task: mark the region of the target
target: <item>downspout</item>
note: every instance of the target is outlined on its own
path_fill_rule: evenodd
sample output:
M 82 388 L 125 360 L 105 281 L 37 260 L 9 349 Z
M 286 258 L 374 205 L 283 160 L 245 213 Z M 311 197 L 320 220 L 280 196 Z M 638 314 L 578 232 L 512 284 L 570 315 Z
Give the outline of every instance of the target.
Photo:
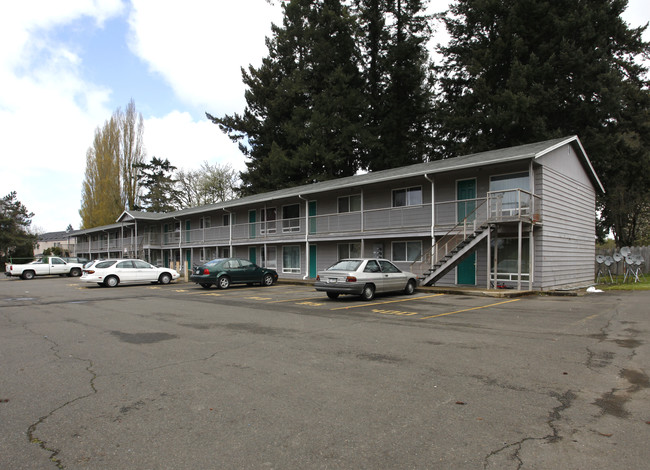
M 232 212 L 225 208 L 223 208 L 224 212 L 225 212 L 230 215 L 229 216 L 229 257 L 233 257 L 234 253 L 233 254 L 232 243 L 232 226 L 233 228 Z
M 534 257 L 535 253 L 534 239 L 534 215 L 536 211 L 536 207 L 535 206 L 537 202 L 535 198 L 535 193 L 534 170 L 533 161 L 531 158 L 529 166 L 529 184 L 531 196 L 531 202 L 530 200 L 531 207 L 530 211 L 532 220 L 531 223 L 529 237 L 529 290 L 532 290 L 533 286 L 534 269 L 535 263 Z
M 306 254 L 305 258 L 306 260 L 305 271 L 305 275 L 303 276 L 303 280 L 309 279 L 309 265 L 310 261 L 309 246 L 309 240 L 308 236 L 309 232 L 309 213 L 308 200 L 299 194 L 298 198 L 305 201 L 305 240 Z
M 428 174 L 424 174 L 425 179 L 431 183 L 431 262 L 431 266 L 435 263 L 433 263 L 435 252 L 434 254 L 435 240 L 435 194 L 434 189 L 435 191 L 435 186 L 434 179 L 430 178 Z

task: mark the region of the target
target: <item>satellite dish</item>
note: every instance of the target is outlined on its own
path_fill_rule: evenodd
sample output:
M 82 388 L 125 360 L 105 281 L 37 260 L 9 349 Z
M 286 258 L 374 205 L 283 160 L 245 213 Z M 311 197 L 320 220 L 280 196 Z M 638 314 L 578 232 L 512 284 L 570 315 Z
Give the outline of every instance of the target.
M 622 256 L 627 258 L 631 253 L 631 249 L 628 247 L 622 247 L 620 251 L 620 253 Z
M 623 258 L 623 256 L 619 253 L 614 253 L 613 258 L 616 263 L 620 262 Z
M 597 255 L 596 257 L 596 261 L 598 264 L 602 264 L 605 260 L 605 257 L 602 255 Z
M 625 260 L 626 264 L 631 265 L 635 264 L 633 263 L 635 262 L 633 257 L 631 256 L 626 256 Z
M 609 267 L 610 266 L 613 264 L 613 259 L 611 257 L 607 256 L 604 261 L 605 265 Z

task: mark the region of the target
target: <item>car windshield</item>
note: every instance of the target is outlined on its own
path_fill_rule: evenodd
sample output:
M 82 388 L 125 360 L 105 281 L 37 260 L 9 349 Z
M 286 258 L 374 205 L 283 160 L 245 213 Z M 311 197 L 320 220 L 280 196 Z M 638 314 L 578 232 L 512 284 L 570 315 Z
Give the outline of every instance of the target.
M 205 263 L 205 266 L 215 266 L 221 263 L 225 259 L 214 259 Z
M 363 261 L 360 260 L 342 260 L 327 268 L 328 271 L 356 271 Z

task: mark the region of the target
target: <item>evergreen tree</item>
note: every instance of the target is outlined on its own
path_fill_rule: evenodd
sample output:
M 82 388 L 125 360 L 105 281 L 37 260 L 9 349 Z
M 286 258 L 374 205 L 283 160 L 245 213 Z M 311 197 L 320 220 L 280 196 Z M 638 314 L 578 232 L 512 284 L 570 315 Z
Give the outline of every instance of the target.
M 635 238 L 633 218 L 647 199 L 650 185 L 650 140 L 648 113 L 650 98 L 645 77 L 647 70 L 637 59 L 650 53 L 649 45 L 640 37 L 646 27 L 632 29 L 620 18 L 627 5 L 627 0 L 594 0 L 587 2 L 568 0 L 456 0 L 444 18 L 451 40 L 439 50 L 445 58 L 438 68 L 440 90 L 435 107 L 437 150 L 442 156 L 451 156 L 576 134 L 580 137 L 607 192 L 600 200 L 603 222 L 614 230 L 618 245 L 633 243 Z
M 132 99 L 127 106 L 124 113 L 119 108 L 116 113 L 119 119 L 121 134 L 120 159 L 121 199 L 124 204 L 123 207 L 129 208 L 133 208 L 138 205 L 139 193 L 139 189 L 137 183 L 137 173 L 134 166 L 143 162 L 146 155 L 144 148 L 143 140 L 144 126 L 142 114 L 136 111 L 134 100 Z
M 379 170 L 421 162 L 430 154 L 431 85 L 428 54 L 426 44 L 430 37 L 429 17 L 423 13 L 428 2 L 420 0 L 355 0 L 359 29 L 358 37 L 363 51 L 363 65 L 366 97 L 368 101 L 368 110 L 366 115 L 368 140 L 364 144 L 364 166 L 371 170 Z
M 348 9 L 338 0 L 293 0 L 284 6 L 283 27 L 272 25 L 273 37 L 267 40 L 268 55 L 259 68 L 249 67 L 247 71 L 242 70 L 243 80 L 248 89 L 245 94 L 247 105 L 243 115 L 236 114 L 220 118 L 205 114 L 235 141 L 239 142 L 241 150 L 248 159 L 246 171 L 242 173 L 242 194 L 249 194 L 355 174 L 360 165 L 361 153 L 359 142 L 363 141 L 365 104 L 359 58 L 354 36 L 355 22 Z
M 0 263 L 4 263 L 9 257 L 31 257 L 38 237 L 28 231 L 34 214 L 27 209 L 17 198 L 17 193 L 14 191 L 0 199 Z
M 138 206 L 134 209 L 150 212 L 164 213 L 176 210 L 180 207 L 178 190 L 175 187 L 176 182 L 172 175 L 176 167 L 170 164 L 168 159 L 163 160 L 154 156 L 150 163 L 140 163 L 133 165 L 137 170 L 138 182 L 147 192 L 141 196 L 142 206 Z

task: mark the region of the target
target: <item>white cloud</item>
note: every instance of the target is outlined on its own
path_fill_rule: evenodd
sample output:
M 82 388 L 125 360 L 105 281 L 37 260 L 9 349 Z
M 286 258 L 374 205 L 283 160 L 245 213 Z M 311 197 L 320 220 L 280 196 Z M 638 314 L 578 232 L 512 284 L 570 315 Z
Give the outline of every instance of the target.
M 264 38 L 271 35 L 271 21 L 281 23 L 281 8 L 277 5 L 273 6 L 262 0 L 215 1 L 211 0 L 161 1 L 133 0 L 133 9 L 129 19 L 133 35 L 130 46 L 135 54 L 148 63 L 151 69 L 162 76 L 174 90 L 181 100 L 201 110 L 220 115 L 244 109 L 244 86 L 241 79 L 240 68 L 258 64 L 267 53 Z
M 210 163 L 229 164 L 238 171 L 245 169 L 244 158 L 235 144 L 210 121 L 194 121 L 189 113 L 174 111 L 161 118 L 151 118 L 144 121 L 144 140 L 147 152 L 147 161 L 154 156 L 164 159 L 168 159 L 170 163 L 178 168 L 191 169 L 197 169 L 204 160 Z

